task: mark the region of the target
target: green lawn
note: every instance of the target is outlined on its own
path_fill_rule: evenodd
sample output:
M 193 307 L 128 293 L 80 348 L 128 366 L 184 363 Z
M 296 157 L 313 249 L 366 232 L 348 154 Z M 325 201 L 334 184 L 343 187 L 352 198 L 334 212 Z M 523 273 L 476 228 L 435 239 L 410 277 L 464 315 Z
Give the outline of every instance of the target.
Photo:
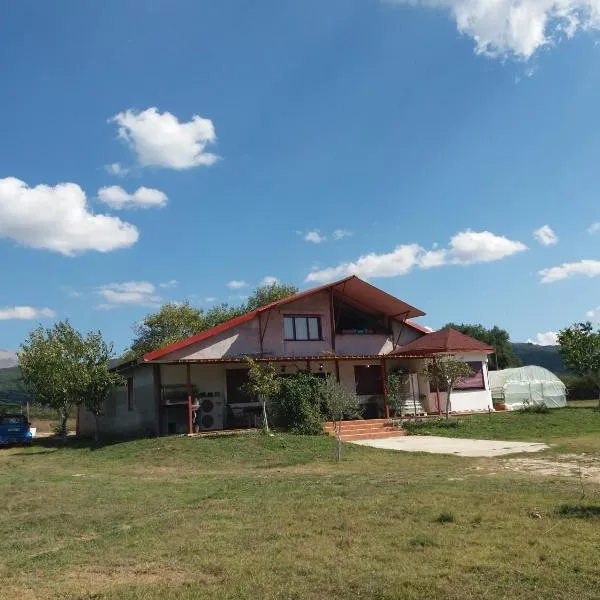
M 333 441 L 326 437 L 247 434 L 215 438 L 159 438 L 109 445 L 93 450 L 75 443 L 65 448 L 41 446 L 0 450 L 0 475 L 3 509 L 0 513 L 0 598 L 159 599 L 223 598 L 284 599 L 358 598 L 389 599 L 596 599 L 600 523 L 596 509 L 599 485 L 587 483 L 584 501 L 577 478 L 532 475 L 501 468 L 506 459 L 468 459 L 449 456 L 396 453 L 346 444 L 343 464 L 333 463 Z M 595 413 L 582 409 L 561 411 L 565 425 L 556 439 L 576 439 L 576 420 L 588 435 L 600 433 Z M 557 512 L 562 505 L 592 504 L 583 519 L 572 509 Z M 524 415 L 493 415 L 498 423 Z

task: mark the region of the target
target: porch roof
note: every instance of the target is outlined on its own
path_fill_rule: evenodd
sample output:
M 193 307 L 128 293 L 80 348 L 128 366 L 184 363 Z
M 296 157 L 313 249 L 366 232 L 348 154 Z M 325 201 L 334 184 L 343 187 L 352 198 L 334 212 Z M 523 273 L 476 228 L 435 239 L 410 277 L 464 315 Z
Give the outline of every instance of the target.
M 407 344 L 390 353 L 388 356 L 393 357 L 405 357 L 409 356 L 430 357 L 439 354 L 470 353 L 474 353 L 491 354 L 495 352 L 494 348 L 460 332 L 451 328 L 446 328 L 436 332 L 430 333 Z

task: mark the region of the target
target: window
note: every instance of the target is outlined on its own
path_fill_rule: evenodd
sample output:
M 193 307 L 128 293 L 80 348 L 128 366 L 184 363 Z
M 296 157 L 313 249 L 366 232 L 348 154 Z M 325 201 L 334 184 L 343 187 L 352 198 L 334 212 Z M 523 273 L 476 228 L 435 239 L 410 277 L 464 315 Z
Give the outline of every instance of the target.
M 128 411 L 134 411 L 134 390 L 133 383 L 134 381 L 132 376 L 127 379 L 127 397 Z
M 368 312 L 364 310 L 343 302 L 336 297 L 334 300 L 334 313 L 336 334 L 352 334 L 356 335 L 373 334 L 382 334 L 389 335 L 391 332 L 388 320 L 386 320 L 385 315 L 377 313 Z
M 284 316 L 284 339 L 288 341 L 317 341 L 322 339 L 321 320 L 320 316 Z
M 455 386 L 455 390 L 481 390 L 485 389 L 483 370 L 483 363 L 478 361 L 479 362 L 467 362 L 474 374 L 473 376 L 460 380 Z
M 248 395 L 245 391 L 244 387 L 249 381 L 249 369 L 227 369 L 226 374 L 227 400 L 227 405 L 257 402 L 258 398 Z
M 361 396 L 374 395 L 381 395 L 384 393 L 382 372 L 381 366 L 377 365 L 365 366 L 355 366 L 354 368 L 356 389 L 356 394 Z

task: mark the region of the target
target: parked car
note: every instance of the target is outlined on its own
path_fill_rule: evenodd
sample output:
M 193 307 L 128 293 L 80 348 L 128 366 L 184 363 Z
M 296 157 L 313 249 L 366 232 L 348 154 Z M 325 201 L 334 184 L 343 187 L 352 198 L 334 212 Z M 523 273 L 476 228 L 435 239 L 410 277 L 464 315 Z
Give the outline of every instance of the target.
M 26 416 L 21 414 L 0 414 L 0 446 L 14 444 L 30 444 L 32 440 L 32 433 L 29 422 Z

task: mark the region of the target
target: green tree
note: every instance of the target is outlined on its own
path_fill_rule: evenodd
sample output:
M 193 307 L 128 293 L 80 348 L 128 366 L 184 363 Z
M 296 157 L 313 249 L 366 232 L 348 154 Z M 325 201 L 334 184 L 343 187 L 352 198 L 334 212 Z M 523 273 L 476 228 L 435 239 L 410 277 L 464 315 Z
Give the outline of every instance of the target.
M 82 385 L 84 389 L 83 404 L 87 410 L 91 412 L 94 418 L 94 439 L 97 443 L 99 439 L 99 418 L 103 413 L 105 402 L 111 392 L 115 387 L 124 383 L 122 376 L 109 370 L 109 362 L 113 354 L 113 346 L 105 342 L 100 332 L 91 332 L 83 339 L 83 348 L 82 367 L 79 374 L 83 379 Z
M 251 295 L 246 301 L 244 305 L 245 313 L 290 296 L 298 292 L 298 288 L 292 285 L 273 282 L 273 283 L 261 286 L 255 289 Z
M 341 437 L 343 420 L 355 418 L 359 415 L 359 401 L 356 395 L 345 388 L 330 375 L 321 383 L 320 390 L 320 396 L 327 418 L 333 421 L 336 440 L 336 460 L 341 462 L 342 456 L 342 441 Z
M 393 417 L 402 416 L 401 412 L 402 406 L 404 382 L 405 382 L 407 375 L 399 371 L 394 371 L 389 373 L 387 382 L 388 388 L 388 404 Z
M 600 330 L 595 330 L 590 322 L 584 322 L 575 324 L 568 328 L 561 330 L 558 335 L 559 351 L 567 368 L 574 373 L 592 381 L 598 390 L 598 410 L 600 410 Z
M 431 359 L 427 362 L 423 371 L 424 376 L 433 384 L 444 390 L 447 394 L 445 410 L 446 419 L 448 419 L 451 405 L 451 395 L 456 385 L 463 379 L 474 375 L 474 373 L 467 363 L 449 356 L 445 357 Z
M 494 347 L 495 351 L 495 356 L 490 362 L 490 366 L 499 369 L 503 369 L 521 366 L 521 362 L 514 352 L 510 339 L 509 333 L 505 330 L 495 326 L 489 329 L 480 324 L 462 324 L 448 323 L 444 328 L 450 327 L 459 331 L 462 333 Z
M 263 416 L 263 429 L 269 433 L 269 427 L 267 413 L 267 402 L 271 399 L 275 398 L 279 393 L 281 388 L 281 380 L 274 366 L 270 363 L 260 363 L 248 357 L 247 356 L 246 360 L 249 367 L 248 382 L 245 386 L 245 391 L 248 395 L 258 397 L 262 404 Z

